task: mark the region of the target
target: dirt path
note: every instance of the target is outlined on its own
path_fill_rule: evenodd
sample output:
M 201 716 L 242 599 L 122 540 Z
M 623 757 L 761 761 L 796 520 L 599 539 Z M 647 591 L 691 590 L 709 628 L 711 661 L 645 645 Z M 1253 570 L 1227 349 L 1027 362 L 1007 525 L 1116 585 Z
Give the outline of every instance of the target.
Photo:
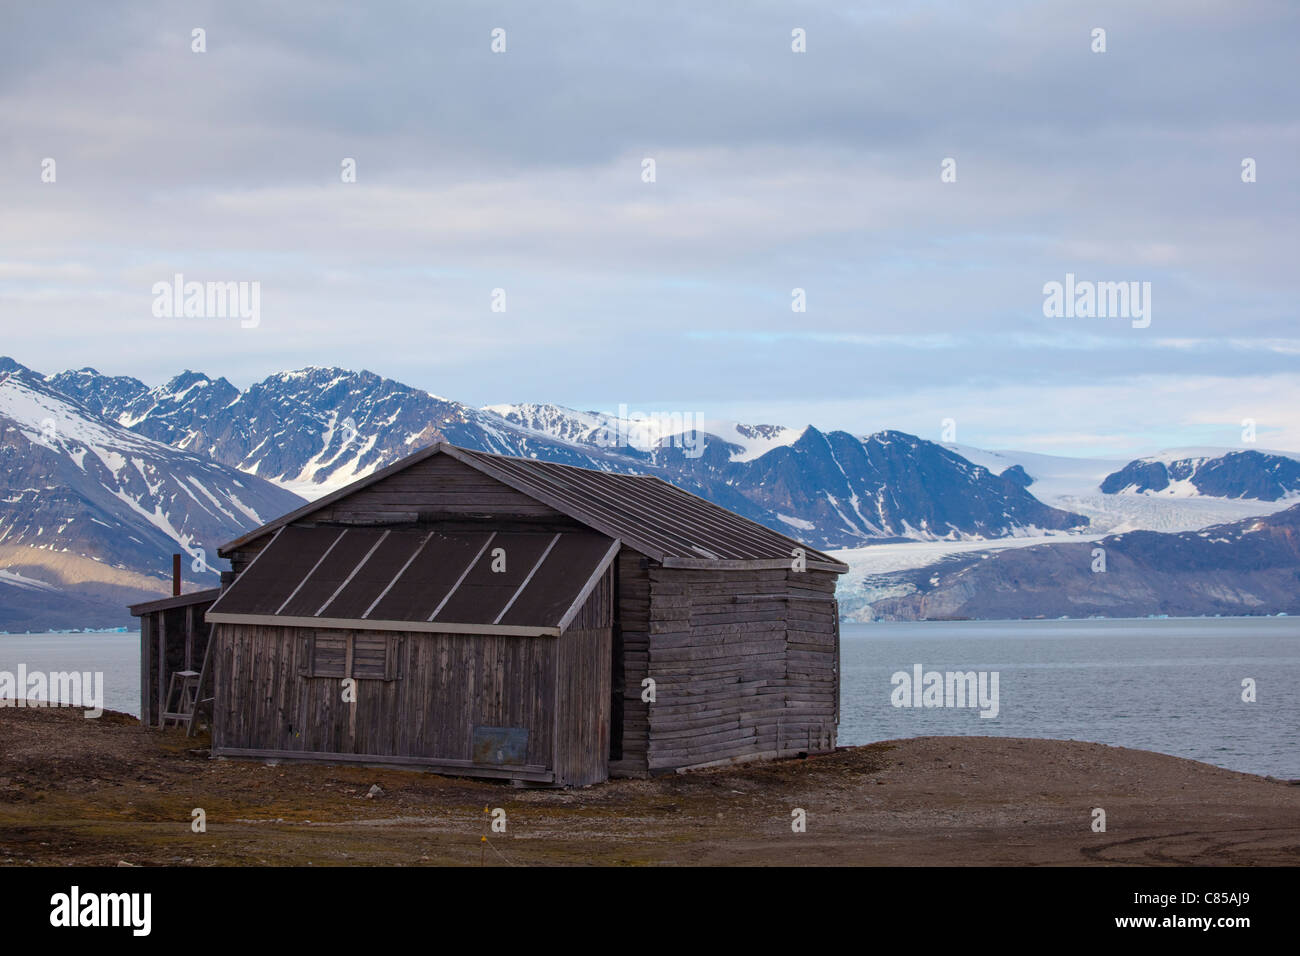
M 311 864 L 675 865 L 1170 864 L 1300 864 L 1300 787 L 1178 758 L 1088 743 L 1009 738 L 917 738 L 846 749 L 823 757 L 709 770 L 569 791 L 532 790 L 406 771 L 207 759 L 204 740 L 143 729 L 134 718 L 112 713 L 87 721 L 77 711 L 0 709 L 0 864 Z M 487 806 L 506 810 L 507 831 L 483 843 Z M 1106 833 L 1092 832 L 1092 809 L 1106 810 Z M 206 811 L 207 833 L 190 830 L 195 807 Z M 806 811 L 807 832 L 791 832 L 794 809 Z M 374 783 L 384 792 L 366 797 Z

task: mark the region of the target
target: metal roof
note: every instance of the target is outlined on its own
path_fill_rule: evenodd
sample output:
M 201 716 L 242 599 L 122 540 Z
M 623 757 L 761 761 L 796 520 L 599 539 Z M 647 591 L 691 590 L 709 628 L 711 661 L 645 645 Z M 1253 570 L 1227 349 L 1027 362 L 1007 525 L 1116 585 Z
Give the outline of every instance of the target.
M 616 554 L 620 542 L 589 532 L 535 533 L 462 532 L 449 533 L 359 528 L 285 526 L 205 614 L 208 622 L 461 633 L 558 635 L 566 629 Z
M 220 595 L 220 588 L 207 589 L 130 605 L 128 607 L 130 614 L 137 617 L 150 613 L 189 606 L 213 601 Z
M 714 568 L 743 567 L 789 567 L 795 548 L 802 548 L 810 568 L 844 572 L 848 566 L 779 532 L 745 518 L 653 476 L 623 474 L 468 450 L 444 442 L 434 445 L 224 545 L 218 552 L 225 556 L 244 545 L 435 454 L 448 455 L 594 529 L 667 566 Z

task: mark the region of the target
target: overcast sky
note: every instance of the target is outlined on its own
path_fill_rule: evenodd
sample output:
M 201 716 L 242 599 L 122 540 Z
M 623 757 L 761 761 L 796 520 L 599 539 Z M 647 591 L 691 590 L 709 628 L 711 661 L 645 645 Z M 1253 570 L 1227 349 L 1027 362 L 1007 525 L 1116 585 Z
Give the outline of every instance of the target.
M 6 4 L 0 37 L 0 352 L 44 372 L 88 365 L 155 384 L 188 367 L 246 386 L 272 372 L 314 364 L 364 368 L 469 404 L 540 400 L 598 410 L 663 409 L 865 433 L 889 427 L 939 439 L 941 419 L 954 418 L 960 443 L 1072 454 L 1127 455 L 1181 444 L 1239 445 L 1243 417 L 1258 421 L 1258 446 L 1300 450 L 1300 269 L 1297 265 L 1300 5 L 1288 2 L 894 3 L 719 2 L 115 3 Z M 188 280 L 260 282 L 260 324 L 244 329 L 237 317 L 155 318 L 153 286 L 179 272 Z M 1045 317 L 1043 285 L 1078 280 L 1150 282 L 1150 326 L 1136 329 L 1127 317 Z M 356 159 L 356 183 L 341 182 L 343 159 Z M 805 289 L 807 312 L 792 312 L 792 289 Z M 806 53 L 791 51 L 793 29 L 806 30 Z M 1243 159 L 1255 159 L 1257 182 L 1242 182 Z M 944 159 L 956 160 L 956 182 L 940 181 Z M 192 52 L 194 28 L 206 30 L 206 53 Z M 492 312 L 493 289 L 505 289 L 506 312 Z M 493 29 L 505 30 L 505 53 L 491 51 Z M 44 159 L 55 159 L 55 182 L 41 182 Z M 1105 29 L 1106 53 L 1093 52 L 1095 27 Z M 655 160 L 655 182 L 643 182 L 644 159 Z

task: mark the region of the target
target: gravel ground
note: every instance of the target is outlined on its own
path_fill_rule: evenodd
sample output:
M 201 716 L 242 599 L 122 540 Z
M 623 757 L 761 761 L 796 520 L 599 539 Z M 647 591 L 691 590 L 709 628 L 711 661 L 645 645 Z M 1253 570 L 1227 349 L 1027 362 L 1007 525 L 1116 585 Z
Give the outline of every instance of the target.
M 542 790 L 407 771 L 208 759 L 205 738 L 142 728 L 134 717 L 112 713 L 87 721 L 79 711 L 0 708 L 0 865 L 440 865 L 1102 865 L 1115 864 L 1300 865 L 1300 786 L 1143 751 L 1079 742 L 1014 738 L 934 737 L 889 741 L 806 759 L 733 766 L 569 790 Z M 506 833 L 493 833 L 485 808 L 505 810 Z M 1092 831 L 1094 807 L 1106 810 L 1106 832 Z M 192 832 L 194 809 L 206 812 L 206 833 Z M 796 809 L 806 813 L 806 832 L 791 829 Z

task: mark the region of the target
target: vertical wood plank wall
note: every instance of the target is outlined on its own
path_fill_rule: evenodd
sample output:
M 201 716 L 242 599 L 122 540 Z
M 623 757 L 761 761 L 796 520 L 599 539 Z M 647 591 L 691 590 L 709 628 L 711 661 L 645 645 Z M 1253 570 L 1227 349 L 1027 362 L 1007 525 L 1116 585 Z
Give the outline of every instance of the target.
M 584 785 L 601 782 L 608 778 L 609 737 L 611 628 L 569 630 L 558 639 L 556 712 L 557 742 L 555 765 L 557 782 L 570 785 Z
M 614 618 L 613 600 L 615 567 L 611 565 L 588 597 L 570 629 L 556 639 L 556 747 L 555 762 L 556 782 L 568 785 L 588 785 L 609 779 L 612 638 Z
M 647 755 L 649 720 L 648 704 L 642 700 L 642 680 L 648 676 L 649 652 L 650 587 L 648 563 L 642 555 L 628 548 L 622 548 L 615 563 L 619 577 L 618 591 L 619 603 L 618 611 L 621 634 L 622 660 L 614 662 L 615 682 L 622 695 L 622 735 L 620 759 L 611 762 L 610 769 L 613 774 L 642 775 L 648 770 Z
M 494 773 L 526 768 L 550 770 L 557 784 L 582 785 L 603 781 L 608 775 L 613 573 L 609 572 L 593 591 L 577 617 L 579 624 L 557 638 L 405 632 L 354 632 L 398 640 L 397 680 L 358 679 L 356 703 L 343 702 L 340 678 L 312 677 L 304 657 L 311 628 L 218 624 L 215 651 L 214 751 L 279 751 L 310 755 L 364 755 L 472 763 L 474 727 L 521 728 L 528 730 L 526 754 L 521 764 L 482 766 Z
M 584 784 L 616 775 L 640 775 L 702 764 L 834 749 L 839 711 L 839 633 L 834 591 L 837 576 L 824 571 L 700 571 L 663 568 L 626 548 L 592 593 L 567 634 L 558 639 L 405 634 L 401 680 L 390 682 L 362 680 L 355 718 L 340 698 L 337 680 L 299 677 L 299 629 L 220 626 L 213 678 L 217 694 L 214 748 L 471 759 L 473 726 L 529 728 L 527 764 L 554 772 L 557 782 Z M 157 725 L 160 635 L 166 639 L 166 673 L 184 666 L 184 608 L 142 616 L 142 720 Z M 615 690 L 622 695 L 622 757 L 610 761 L 611 703 Z M 613 660 L 614 594 L 623 647 L 621 660 Z M 656 680 L 656 703 L 641 701 L 643 678 Z M 197 660 L 203 645 L 196 635 L 192 653 Z
M 154 615 L 146 614 L 141 616 L 141 634 L 140 638 L 141 660 L 140 695 L 140 720 L 146 726 L 152 726 L 158 720 L 155 710 L 155 689 L 157 685 L 155 669 L 157 665 L 156 640 L 153 629 L 154 625 Z
M 402 656 L 396 680 L 358 679 L 356 704 L 343 702 L 341 678 L 301 676 L 308 629 L 293 627 L 218 624 L 213 752 L 225 749 L 273 750 L 325 754 L 398 756 L 471 761 L 474 726 L 528 729 L 525 765 L 551 767 L 553 748 L 554 658 L 556 639 L 511 636 L 390 632 L 386 636 L 401 639 Z

